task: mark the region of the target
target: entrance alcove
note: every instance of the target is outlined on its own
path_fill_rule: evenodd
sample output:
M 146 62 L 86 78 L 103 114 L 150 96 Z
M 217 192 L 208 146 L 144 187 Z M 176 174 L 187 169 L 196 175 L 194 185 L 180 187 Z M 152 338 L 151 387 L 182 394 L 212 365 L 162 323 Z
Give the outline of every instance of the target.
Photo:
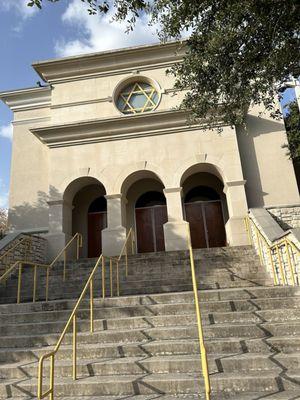
M 164 251 L 165 247 L 163 225 L 168 220 L 167 213 L 166 200 L 163 192 L 164 186 L 158 177 L 153 173 L 149 171 L 140 171 L 131 175 L 123 187 L 122 192 L 127 199 L 126 210 L 126 224 L 127 230 L 133 227 L 136 238 L 136 249 L 138 253 Z
M 192 247 L 196 248 L 222 247 L 227 245 L 225 226 L 228 219 L 228 211 L 226 197 L 223 191 L 224 186 L 217 170 L 212 166 L 199 165 L 196 169 L 188 171 L 182 179 L 181 184 L 183 191 L 183 209 L 185 220 L 189 222 L 191 235 Z
M 101 232 L 106 227 L 107 223 L 106 200 L 104 196 L 106 193 L 104 186 L 96 179 L 91 177 L 83 177 L 75 180 L 68 186 L 64 194 L 63 223 L 63 230 L 69 238 L 78 232 L 82 234 L 83 238 L 83 246 L 81 252 L 81 257 L 96 257 L 101 254 L 102 248 Z

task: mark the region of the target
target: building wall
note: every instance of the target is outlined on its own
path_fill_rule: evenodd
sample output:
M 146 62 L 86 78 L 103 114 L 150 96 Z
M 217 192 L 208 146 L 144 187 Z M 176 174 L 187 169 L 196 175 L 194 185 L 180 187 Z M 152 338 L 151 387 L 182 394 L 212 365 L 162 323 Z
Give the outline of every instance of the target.
M 272 207 L 268 207 L 267 209 L 274 218 L 284 230 L 286 230 L 294 228 L 300 228 L 300 206 L 295 204 L 296 205 L 284 206 Z
M 228 220 L 231 225 L 227 230 L 228 236 L 237 238 L 242 236 L 241 220 L 248 206 L 253 207 L 283 204 L 293 204 L 298 202 L 299 196 L 292 166 L 282 147 L 286 140 L 283 124 L 266 117 L 258 118 L 259 109 L 252 109 L 248 117 L 246 131 L 225 127 L 221 133 L 186 124 L 174 129 L 173 112 L 161 122 L 160 131 L 153 129 L 149 121 L 143 127 L 144 116 L 138 116 L 143 135 L 132 134 L 134 126 L 129 117 L 121 114 L 114 105 L 113 98 L 116 87 L 126 79 L 143 76 L 156 81 L 160 89 L 161 99 L 157 110 L 147 115 L 160 115 L 178 105 L 183 95 L 174 93 L 173 87 L 174 79 L 165 73 L 170 64 L 170 47 L 151 46 L 141 50 L 129 50 L 118 65 L 115 53 L 98 56 L 78 57 L 65 62 L 58 61 L 46 62 L 36 68 L 41 75 L 49 78 L 52 88 L 48 90 L 49 104 L 43 107 L 46 101 L 43 96 L 31 106 L 29 93 L 26 107 L 19 106 L 25 94 L 12 94 L 15 109 L 14 116 L 15 121 L 12 164 L 9 219 L 14 229 L 34 228 L 49 226 L 50 233 L 65 232 L 66 238 L 71 235 L 72 203 L 64 198 L 65 190 L 74 180 L 85 177 L 91 177 L 104 186 L 107 195 L 125 195 L 124 183 L 132 176 L 147 171 L 155 174 L 165 189 L 180 188 L 187 170 L 193 167 L 193 173 L 204 172 L 214 173 L 220 180 L 227 200 Z M 86 122 L 91 120 L 108 121 L 105 136 L 94 128 L 92 141 L 86 144 L 83 140 L 91 134 Z M 121 127 L 126 134 L 119 135 L 110 131 L 110 124 L 119 120 Z M 76 129 L 81 133 L 76 143 L 68 142 L 68 134 Z M 178 209 L 174 204 L 176 196 L 169 194 L 167 201 L 168 209 Z M 129 225 L 124 218 L 126 208 L 122 199 L 122 225 Z M 48 140 L 51 135 L 58 138 L 56 144 Z M 35 89 L 34 93 L 45 93 L 45 89 Z M 60 248 L 65 238 L 53 247 Z M 173 215 L 168 211 L 170 219 L 177 220 Z M 103 70 L 106 63 L 110 66 L 107 71 Z M 245 179 L 247 199 L 245 197 Z M 67 63 L 71 63 L 68 71 Z
M 170 76 L 166 75 L 165 68 L 155 68 L 148 70 L 140 69 L 138 74 L 126 73 L 94 78 L 81 79 L 75 82 L 57 83 L 56 82 L 52 97 L 51 117 L 53 123 L 62 123 L 99 118 L 112 117 L 117 117 L 121 115 L 120 111 L 117 109 L 112 100 L 116 87 L 126 79 L 131 79 L 135 74 L 137 78 L 141 76 L 148 78 L 157 82 L 163 92 L 158 110 L 166 110 L 177 106 L 183 96 L 182 93 L 174 93 L 173 89 L 174 79 Z
M 14 125 L 10 181 L 9 206 L 9 228 L 12 230 L 18 230 L 34 228 L 44 228 L 48 226 L 48 207 L 47 202 L 48 198 L 49 184 L 48 178 L 49 174 L 49 164 L 48 159 L 49 149 L 44 145 L 28 129 L 35 124 L 29 123 L 22 123 Z M 41 115 L 47 115 L 47 110 L 41 110 Z M 27 119 L 32 113 L 27 112 Z
M 249 207 L 259 207 L 284 204 L 291 205 L 299 202 L 299 194 L 295 175 L 292 163 L 288 157 L 286 148 L 282 148 L 287 142 L 287 138 L 283 122 L 274 120 L 265 113 L 259 116 L 259 112 L 264 110 L 257 107 L 250 110 L 247 120 L 246 129 L 237 128 L 237 134 L 244 177 L 246 181 L 246 193 Z

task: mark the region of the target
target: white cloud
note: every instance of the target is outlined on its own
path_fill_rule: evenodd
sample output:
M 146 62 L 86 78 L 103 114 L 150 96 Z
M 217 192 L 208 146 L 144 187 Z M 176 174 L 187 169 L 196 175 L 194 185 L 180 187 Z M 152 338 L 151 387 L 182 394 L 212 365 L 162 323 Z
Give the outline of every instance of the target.
M 125 32 L 127 26 L 127 22 L 112 22 L 112 11 L 104 15 L 90 16 L 84 8 L 83 3 L 79 0 L 72 0 L 69 4 L 66 10 L 62 16 L 62 20 L 64 23 L 77 28 L 80 37 L 72 40 L 63 39 L 56 43 L 55 49 L 58 56 L 70 56 L 85 53 L 100 51 L 151 43 L 158 42 L 157 32 L 157 26 L 149 26 L 147 17 L 145 16 L 138 19 L 134 31 L 127 34 Z
M 13 134 L 13 129 L 12 124 L 6 124 L 8 125 L 4 125 L 0 126 L 0 137 L 6 138 L 7 139 L 12 140 Z
M 0 0 L 0 11 L 13 11 L 17 13 L 22 19 L 26 19 L 34 15 L 38 10 L 36 7 L 28 7 L 27 5 L 29 1 L 27 0 Z

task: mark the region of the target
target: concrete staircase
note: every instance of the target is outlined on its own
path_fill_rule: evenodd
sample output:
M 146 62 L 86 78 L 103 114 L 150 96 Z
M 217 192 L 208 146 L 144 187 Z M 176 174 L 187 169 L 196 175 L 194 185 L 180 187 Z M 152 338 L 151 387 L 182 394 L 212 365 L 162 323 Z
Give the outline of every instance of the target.
M 121 266 L 121 296 L 95 300 L 95 334 L 89 334 L 89 321 L 88 298 L 84 301 L 78 316 L 78 381 L 72 381 L 72 335 L 68 334 L 57 355 L 55 367 L 55 398 L 92 400 L 123 399 L 149 400 L 162 398 L 166 400 L 203 398 L 204 388 L 199 359 L 199 350 L 188 254 L 183 252 L 131 256 L 129 262 L 129 277 L 125 278 L 124 265 Z M 300 398 L 300 289 L 290 287 L 272 287 L 272 282 L 259 265 L 259 260 L 250 247 L 197 250 L 195 255 L 199 287 L 204 290 L 199 291 L 209 363 L 213 399 L 257 400 L 264 399 L 290 400 Z M 27 399 L 35 398 L 37 387 L 37 361 L 40 356 L 51 350 L 63 328 L 94 262 L 83 260 L 78 263 L 68 263 L 69 281 L 62 285 L 60 265 L 51 274 L 51 298 L 56 300 L 34 303 L 6 304 L 15 300 L 14 294 L 16 279 L 12 278 L 1 292 L 0 319 L 0 398 Z M 29 271 L 24 274 L 23 298 L 29 300 L 31 295 Z M 96 288 L 100 294 L 101 280 L 100 273 L 96 281 Z M 41 274 L 39 282 L 43 284 L 45 277 Z M 43 299 L 44 291 L 39 290 L 39 297 Z M 109 276 L 107 272 L 106 277 L 108 287 Z M 46 377 L 50 371 L 46 368 Z

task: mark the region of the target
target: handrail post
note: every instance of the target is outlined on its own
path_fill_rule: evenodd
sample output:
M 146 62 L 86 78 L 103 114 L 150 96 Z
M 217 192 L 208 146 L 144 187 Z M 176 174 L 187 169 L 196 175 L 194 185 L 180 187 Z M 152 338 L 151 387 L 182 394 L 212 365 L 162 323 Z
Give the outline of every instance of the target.
M 90 282 L 90 332 L 93 333 L 94 331 L 94 310 L 93 293 L 93 277 Z
M 278 258 L 279 267 L 282 280 L 282 283 L 283 285 L 286 284 L 286 279 L 285 274 L 283 268 L 281 257 L 279 249 L 279 247 L 280 246 L 276 245 L 277 258 Z
M 22 263 L 19 264 L 18 279 L 18 285 L 17 300 L 17 304 L 21 303 L 20 302 L 21 294 L 21 290 L 22 274 Z
M 113 297 L 113 277 L 112 275 L 113 271 L 112 262 L 112 258 L 110 258 L 110 296 Z
M 120 289 L 119 274 L 119 262 L 117 259 L 116 264 L 116 270 L 117 286 L 117 296 L 120 296 Z
M 287 258 L 290 271 L 293 284 L 294 287 L 296 283 L 295 280 L 295 276 L 294 271 L 291 260 L 290 256 L 289 247 L 287 240 L 285 240 L 285 245 Z
M 50 268 L 48 265 L 46 273 L 46 291 L 45 300 L 48 301 L 49 287 L 49 273 Z
M 37 265 L 34 265 L 34 278 L 33 293 L 33 302 L 34 304 L 36 300 L 36 296 L 37 280 Z
M 73 380 L 76 380 L 77 378 L 77 327 L 76 323 L 77 321 L 76 312 L 73 317 L 73 341 L 72 345 L 73 353 L 73 361 L 72 374 Z
M 131 229 L 131 239 L 132 251 L 132 255 L 135 253 L 134 248 L 134 233 L 132 227 Z
M 80 241 L 80 237 L 78 233 L 77 235 L 76 250 L 76 259 L 79 260 L 79 253 Z
M 273 274 L 274 283 L 275 285 L 279 285 L 279 281 L 276 270 L 274 263 L 273 258 L 271 247 L 268 247 L 270 260 Z
M 126 278 L 128 275 L 128 258 L 127 249 L 127 245 L 126 243 L 125 252 L 125 259 L 126 265 L 125 270 Z
M 105 259 L 106 258 L 102 257 L 102 297 L 104 300 L 105 296 Z
M 258 246 L 259 255 L 261 264 L 262 267 L 264 265 L 263 261 L 263 257 L 262 252 L 261 243 L 259 235 L 259 231 L 257 227 L 255 225 L 256 235 Z
M 43 381 L 43 358 L 40 358 L 38 366 L 38 400 L 40 400 L 42 399 Z
M 63 280 L 65 283 L 66 273 L 66 248 L 64 251 L 64 259 L 63 263 L 64 261 L 63 272 Z
M 51 355 L 50 360 L 50 400 L 54 400 L 54 355 Z
M 248 235 L 249 244 L 252 245 L 251 229 L 248 215 L 244 220 L 246 231 Z

